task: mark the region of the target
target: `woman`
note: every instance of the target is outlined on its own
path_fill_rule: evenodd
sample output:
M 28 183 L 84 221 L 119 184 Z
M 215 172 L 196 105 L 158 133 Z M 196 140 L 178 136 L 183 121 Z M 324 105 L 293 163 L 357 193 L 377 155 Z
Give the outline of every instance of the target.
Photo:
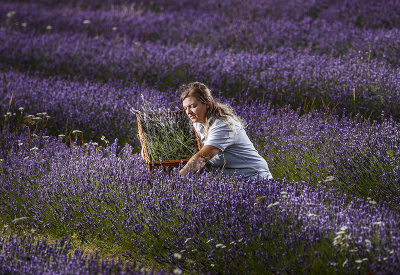
M 205 166 L 211 169 L 220 169 L 224 173 L 230 176 L 239 176 L 244 175 L 246 179 L 254 179 L 258 180 L 262 178 L 272 179 L 267 162 L 258 153 L 249 139 L 244 129 L 244 121 L 235 115 L 234 110 L 227 104 L 220 103 L 213 98 L 210 90 L 203 84 L 199 82 L 194 82 L 187 85 L 183 85 L 180 100 L 186 113 L 193 123 L 195 129 L 201 140 L 203 146 L 201 150 L 191 157 L 189 161 L 180 171 L 180 175 L 185 175 L 189 172 L 197 172 Z

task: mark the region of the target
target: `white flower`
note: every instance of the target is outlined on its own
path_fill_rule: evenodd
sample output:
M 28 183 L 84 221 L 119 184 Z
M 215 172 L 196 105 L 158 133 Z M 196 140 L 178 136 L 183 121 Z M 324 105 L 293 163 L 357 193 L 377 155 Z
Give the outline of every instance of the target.
M 216 247 L 217 248 L 221 247 L 219 248 L 225 248 L 226 246 L 225 245 L 220 243 L 221 244 L 217 244 Z
M 117 30 L 117 27 L 112 27 L 112 30 L 115 31 Z
M 212 241 L 213 241 L 213 239 L 209 239 L 206 243 L 206 244 Z
M 356 260 L 355 262 L 359 264 L 360 264 L 364 261 L 362 260 Z
M 72 134 L 81 133 L 83 132 L 79 130 L 74 130 L 73 129 Z
M 372 205 L 376 205 L 378 203 L 376 201 L 372 200 L 371 200 L 368 202 Z
M 279 202 L 275 202 L 275 203 L 270 204 L 266 207 L 269 208 L 270 208 L 274 206 L 279 205 Z
M 43 114 L 41 113 L 36 113 L 36 116 L 41 116 Z
M 173 273 L 176 274 L 182 274 L 182 270 L 178 268 L 177 268 L 175 269 L 174 269 Z
M 308 217 L 312 218 L 313 217 L 317 217 L 318 215 L 310 213 L 309 215 L 308 213 Z
M 7 13 L 7 18 L 11 18 L 15 13 L 15 11 L 12 11 Z
M 175 259 L 181 259 L 182 257 L 182 255 L 178 253 L 174 253 L 173 255 Z
M 243 238 L 242 238 L 238 240 L 238 242 L 242 242 L 243 240 Z
M 346 259 L 343 263 L 342 265 L 343 267 L 348 263 L 348 259 Z
M 214 264 L 210 264 L 211 268 L 212 267 L 216 266 Z
M 0 163 L 4 161 L 4 159 L 0 159 Z
M 25 22 L 21 23 L 22 28 L 23 27 L 26 27 L 28 25 L 26 24 L 28 23 Z
M 10 112 L 8 112 L 7 111 L 6 116 L 12 116 L 12 113 Z
M 374 222 L 374 225 L 383 226 L 384 226 L 384 223 L 380 221 L 378 222 Z
M 232 245 L 236 245 L 236 243 L 237 242 L 233 241 L 229 243 Z
M 92 145 L 97 146 L 98 146 L 98 143 L 97 142 L 93 142 Z
M 65 137 L 65 135 L 64 134 L 60 134 L 60 135 L 57 136 L 59 137 Z
M 24 107 L 18 107 L 20 108 L 17 110 L 22 111 L 24 110 Z
M 46 28 L 47 30 L 51 30 L 52 28 L 52 26 L 51 25 L 47 25 Z
M 29 150 L 35 152 L 40 149 L 36 147 L 36 146 L 32 148 Z
M 186 243 L 192 239 L 193 238 L 188 238 L 185 240 L 185 244 Z
M 24 144 L 21 142 L 19 142 L 18 145 L 21 146 Z
M 330 182 L 334 180 L 334 176 L 329 176 L 323 181 L 326 182 Z
M 34 117 L 31 119 L 35 120 L 39 120 L 38 121 L 43 119 L 39 117 Z
M 344 231 L 348 229 L 348 227 L 346 226 L 344 226 L 339 229 L 343 231 Z
M 368 261 L 368 258 L 364 258 L 361 260 L 365 261 Z
M 285 191 L 281 191 L 280 194 L 282 195 L 286 195 L 289 194 Z
M 28 160 L 29 158 L 29 156 L 28 156 L 24 158 L 24 160 Z
M 42 138 L 46 139 L 50 137 L 48 136 L 42 136 Z
M 368 239 L 365 239 L 365 242 L 370 244 L 372 242 Z
M 51 118 L 51 116 L 47 115 L 46 117 L 47 119 Z
M 89 20 L 84 20 L 83 23 L 86 24 L 90 24 L 92 22 Z

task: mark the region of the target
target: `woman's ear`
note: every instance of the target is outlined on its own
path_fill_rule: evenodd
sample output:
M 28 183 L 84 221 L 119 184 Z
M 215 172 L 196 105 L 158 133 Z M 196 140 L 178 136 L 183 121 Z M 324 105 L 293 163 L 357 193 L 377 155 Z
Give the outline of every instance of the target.
M 208 110 L 211 105 L 211 101 L 208 99 L 206 103 L 206 107 Z

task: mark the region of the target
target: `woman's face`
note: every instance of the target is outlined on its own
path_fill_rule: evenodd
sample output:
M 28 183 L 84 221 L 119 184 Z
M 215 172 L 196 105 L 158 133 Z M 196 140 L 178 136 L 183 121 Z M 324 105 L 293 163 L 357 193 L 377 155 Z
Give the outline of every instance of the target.
M 188 116 L 191 120 L 193 122 L 205 123 L 206 115 L 209 104 L 207 102 L 206 104 L 201 102 L 196 98 L 192 96 L 188 96 L 190 97 L 185 98 L 182 103 L 185 111 Z

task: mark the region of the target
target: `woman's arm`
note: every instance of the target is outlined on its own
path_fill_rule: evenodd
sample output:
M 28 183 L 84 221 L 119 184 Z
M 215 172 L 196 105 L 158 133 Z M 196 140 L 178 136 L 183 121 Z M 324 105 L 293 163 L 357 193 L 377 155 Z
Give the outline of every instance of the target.
M 220 151 L 221 150 L 216 147 L 209 145 L 205 145 L 201 150 L 194 155 L 193 155 L 185 166 L 180 170 L 180 174 L 184 176 L 185 175 L 189 172 L 189 168 L 192 173 L 199 171 L 208 161 L 220 152 Z

